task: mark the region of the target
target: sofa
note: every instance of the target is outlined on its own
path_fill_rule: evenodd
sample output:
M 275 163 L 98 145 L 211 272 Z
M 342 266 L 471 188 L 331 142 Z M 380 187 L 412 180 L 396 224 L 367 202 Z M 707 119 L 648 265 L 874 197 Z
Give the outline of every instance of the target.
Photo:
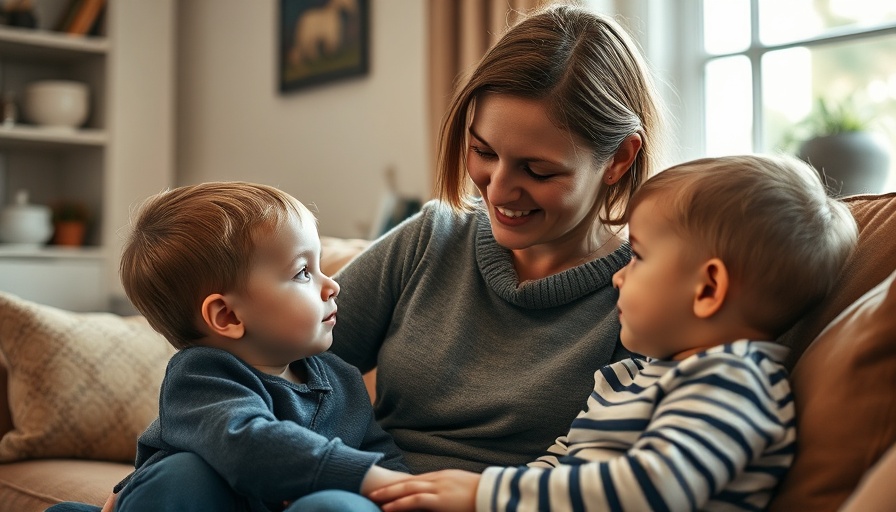
M 34 303 L 0 291 L 0 511 L 37 512 L 56 502 L 74 500 L 102 505 L 114 484 L 131 471 L 137 437 L 156 414 L 158 390 L 166 363 L 174 350 L 138 316 L 125 317 L 106 313 L 74 313 Z M 890 510 L 896 502 L 896 383 L 896 193 L 853 196 L 845 199 L 860 227 L 859 246 L 842 272 L 835 290 L 779 340 L 792 348 L 789 363 L 797 412 L 798 446 L 794 463 L 769 508 L 774 511 Z M 332 274 L 366 247 L 369 242 L 324 237 L 322 266 Z

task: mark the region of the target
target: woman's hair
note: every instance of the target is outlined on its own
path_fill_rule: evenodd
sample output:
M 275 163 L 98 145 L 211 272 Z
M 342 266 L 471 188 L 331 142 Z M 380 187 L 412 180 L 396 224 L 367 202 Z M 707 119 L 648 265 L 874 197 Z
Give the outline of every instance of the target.
M 817 172 L 802 160 L 784 155 L 743 155 L 700 159 L 673 166 L 649 179 L 632 198 L 626 215 L 646 198 L 656 198 L 658 202 L 657 215 L 667 216 L 671 227 L 700 257 L 719 257 L 729 271 L 731 291 L 741 296 L 746 320 L 753 326 L 779 336 L 832 289 L 846 260 L 855 248 L 858 234 L 856 222 L 845 204 L 828 196 Z
M 610 160 L 627 136 L 640 134 L 642 146 L 629 171 L 611 186 L 605 186 L 598 200 L 603 203 L 600 216 L 604 222 L 619 224 L 626 204 L 632 194 L 654 170 L 660 149 L 661 129 L 661 104 L 649 71 L 636 45 L 622 28 L 609 18 L 575 5 L 553 5 L 530 15 L 511 28 L 484 56 L 466 83 L 455 95 L 446 114 L 440 133 L 437 187 L 439 197 L 457 210 L 470 209 L 472 204 L 465 163 L 468 124 L 476 99 L 484 93 L 503 94 L 546 102 L 549 117 L 558 128 L 570 131 L 588 144 L 598 165 L 602 166 Z
M 313 214 L 295 198 L 273 187 L 243 182 L 211 182 L 172 189 L 150 197 L 144 202 L 132 224 L 133 230 L 125 244 L 120 266 L 120 275 L 125 292 L 137 310 L 146 317 L 151 326 L 163 335 L 178 349 L 189 346 L 204 336 L 199 328 L 201 304 L 209 294 L 245 290 L 257 237 L 273 232 L 292 215 L 304 222 L 315 222 Z

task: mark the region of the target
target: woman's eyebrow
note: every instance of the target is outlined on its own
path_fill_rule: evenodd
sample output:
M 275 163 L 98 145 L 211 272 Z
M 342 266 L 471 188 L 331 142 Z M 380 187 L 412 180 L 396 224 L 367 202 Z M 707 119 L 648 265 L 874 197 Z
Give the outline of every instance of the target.
M 471 125 L 468 129 L 468 131 L 473 137 L 486 144 L 487 146 L 487 143 L 484 138 L 477 133 Z

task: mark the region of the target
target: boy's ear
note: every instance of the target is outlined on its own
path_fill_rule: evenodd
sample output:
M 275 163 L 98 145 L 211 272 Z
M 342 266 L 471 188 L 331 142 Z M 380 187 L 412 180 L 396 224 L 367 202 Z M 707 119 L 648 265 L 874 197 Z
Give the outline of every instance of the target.
M 703 263 L 699 273 L 699 280 L 696 287 L 693 306 L 694 313 L 698 318 L 705 319 L 710 317 L 719 311 L 723 304 L 727 295 L 729 287 L 729 277 L 727 269 L 723 261 L 718 258 L 713 258 Z
M 236 313 L 231 307 L 227 298 L 223 295 L 215 293 L 206 297 L 202 304 L 201 311 L 203 320 L 212 333 L 225 337 L 233 339 L 239 339 L 245 334 L 245 327 L 238 317 Z

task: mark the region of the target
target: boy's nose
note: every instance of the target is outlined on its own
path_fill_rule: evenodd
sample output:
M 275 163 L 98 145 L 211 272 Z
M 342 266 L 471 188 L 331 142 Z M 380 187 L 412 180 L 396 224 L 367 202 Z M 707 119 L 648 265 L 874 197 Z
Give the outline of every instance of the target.
M 339 284 L 335 280 L 328 276 L 325 276 L 326 283 L 322 288 L 322 297 L 324 301 L 328 301 L 329 299 L 334 298 L 339 295 L 340 288 Z
M 619 289 L 623 281 L 623 274 L 628 266 L 625 266 L 619 270 L 613 275 L 612 279 L 612 283 L 615 289 Z

